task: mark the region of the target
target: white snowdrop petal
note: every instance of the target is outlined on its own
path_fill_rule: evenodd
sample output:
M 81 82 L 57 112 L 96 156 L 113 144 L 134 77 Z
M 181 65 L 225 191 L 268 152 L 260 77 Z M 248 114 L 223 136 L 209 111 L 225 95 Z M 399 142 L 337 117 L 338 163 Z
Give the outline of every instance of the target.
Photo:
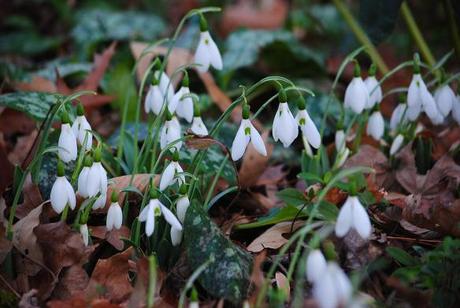
M 375 111 L 369 118 L 368 124 L 367 127 L 367 134 L 371 136 L 372 136 L 372 138 L 378 141 L 381 139 L 384 133 L 384 120 L 380 112 L 379 111 Z
M 215 69 L 220 70 L 222 69 L 223 65 L 222 61 L 222 57 L 217 46 L 212 38 L 208 32 L 208 45 L 209 59 L 211 64 Z
M 455 102 L 453 103 L 452 114 L 453 117 L 457 122 L 460 126 L 460 96 L 456 96 Z
M 58 141 L 58 155 L 61 160 L 66 163 L 75 160 L 77 156 L 77 141 L 72 129 L 69 124 L 61 124 L 61 132 Z
M 88 228 L 87 224 L 82 224 L 84 225 L 80 225 L 80 232 L 82 236 L 83 241 L 85 246 L 88 246 L 89 240 L 89 235 Z
M 162 176 L 161 176 L 159 188 L 161 192 L 162 191 L 164 190 L 173 183 L 173 181 L 175 174 L 175 168 L 173 162 L 170 162 L 163 172 Z
M 447 85 L 445 85 L 440 88 L 436 90 L 435 95 L 434 97 L 439 111 L 440 111 L 443 117 L 446 117 L 450 112 L 451 111 L 456 98 L 454 93 L 451 88 Z
M 173 227 L 171 227 L 170 233 L 172 245 L 174 246 L 178 246 L 181 243 L 182 239 L 182 230 L 179 230 Z
M 77 187 L 78 187 L 77 191 L 79 195 L 85 198 L 89 197 L 88 196 L 87 186 L 88 176 L 90 169 L 90 167 L 84 166 L 80 172 L 77 183 Z
M 245 134 L 245 130 L 247 126 L 245 121 L 249 121 L 244 119 L 241 122 L 231 146 L 231 155 L 233 160 L 236 161 L 240 159 L 244 154 L 247 146 L 250 140 L 250 136 Z
M 351 108 L 354 112 L 360 114 L 368 103 L 369 95 L 367 89 L 362 80 L 361 77 L 354 77 L 348 86 L 345 93 L 344 103 L 347 107 Z
M 393 141 L 390 150 L 390 155 L 393 155 L 398 152 L 401 147 L 404 140 L 404 137 L 400 134 L 396 136 L 396 137 Z
M 187 196 L 183 196 L 178 200 L 176 208 L 177 213 L 177 217 L 181 223 L 184 223 L 187 210 L 190 205 L 190 202 Z
M 152 89 L 152 97 L 150 103 L 150 110 L 153 111 L 154 114 L 159 115 L 163 106 L 164 100 L 163 94 L 158 85 L 154 85 Z
M 366 108 L 369 109 L 373 108 L 374 105 L 380 103 L 382 99 L 382 90 L 375 76 L 368 76 L 364 82 L 367 90 L 369 94 L 369 99 Z
M 335 232 L 338 237 L 342 237 L 346 235 L 349 231 L 352 226 L 353 222 L 353 218 L 352 197 L 348 197 L 347 199 L 341 208 L 339 212 L 339 213 L 335 227 Z
M 138 220 L 141 222 L 143 222 L 147 220 L 149 209 L 152 205 L 152 200 L 150 200 L 148 204 L 142 209 L 138 217 Z
M 64 178 L 64 183 L 65 192 L 67 195 L 67 202 L 72 210 L 75 209 L 76 203 L 76 199 L 74 190 L 72 186 L 68 180 Z M 64 192 L 64 191 L 62 192 L 63 194 Z
M 306 266 L 307 272 L 307 278 L 310 283 L 313 283 L 319 280 L 324 273 L 326 269 L 327 265 L 326 261 L 323 255 L 320 250 L 314 250 L 309 253 L 307 260 Z
M 264 156 L 267 156 L 267 153 L 265 145 L 263 140 L 260 134 L 257 130 L 252 124 L 253 123 L 249 123 L 250 129 L 250 136 L 251 142 L 258 153 Z
M 200 72 L 205 72 L 209 69 L 210 63 L 210 58 L 207 44 L 206 43 L 207 36 L 206 35 L 207 32 L 201 32 L 200 34 L 200 38 L 195 54 L 194 61 L 197 65 L 198 63 L 197 70 Z
M 311 146 L 317 149 L 320 147 L 321 143 L 321 137 L 319 132 L 315 124 L 310 117 L 308 113 L 308 112 L 305 111 L 305 121 L 304 128 L 303 132 Z
M 344 150 L 346 144 L 345 143 L 345 134 L 343 130 L 337 130 L 335 136 L 335 143 L 336 151 L 339 152 L 343 151 L 343 148 Z
M 339 301 L 337 297 L 336 291 L 334 287 L 333 287 L 335 282 L 333 277 L 329 274 L 327 270 L 318 281 L 314 284 L 313 289 L 313 296 L 318 303 L 321 308 L 337 308 Z
M 421 99 L 421 90 L 426 87 L 420 75 L 421 74 L 414 74 L 408 89 L 407 99 L 407 103 L 409 107 L 420 105 L 422 104 Z
M 280 118 L 280 114 L 282 111 L 281 105 L 280 103 L 277 111 L 275 115 L 272 127 L 272 135 L 275 142 L 277 142 L 279 139 L 277 132 L 277 129 L 279 125 Z
M 280 103 L 281 110 L 276 128 L 276 134 L 282 143 L 285 148 L 289 147 L 292 143 L 298 136 L 298 131 L 297 124 L 291 112 L 287 103 Z
M 65 178 L 63 177 L 58 177 L 55 181 L 52 187 L 50 194 L 50 198 L 51 204 L 55 212 L 59 214 L 63 211 L 66 205 L 68 200 L 65 187 Z
M 182 226 L 179 221 L 169 209 L 165 206 L 161 204 L 160 203 L 161 211 L 166 221 L 174 228 L 179 229 L 177 230 L 182 230 Z
M 154 206 L 150 204 L 149 205 L 147 208 L 146 217 L 147 215 L 145 222 L 146 220 L 145 231 L 147 236 L 151 236 L 152 235 L 154 231 L 155 221 L 154 210 Z
M 348 157 L 350 153 L 350 151 L 349 149 L 345 147 L 342 151 L 338 153 L 335 164 L 335 168 L 339 168 L 340 167 L 344 164 Z
M 335 291 L 338 301 L 341 304 L 345 307 L 352 295 L 352 285 L 348 277 L 343 271 L 335 262 L 328 263 L 328 270 L 333 278 Z
M 369 238 L 369 237 L 371 233 L 371 223 L 368 215 L 366 211 L 357 197 L 352 197 L 353 199 L 353 225 L 355 229 L 362 238 L 365 239 Z
M 208 135 L 208 131 L 201 117 L 194 117 L 193 120 L 191 128 L 191 131 L 195 134 L 200 136 L 204 136 Z

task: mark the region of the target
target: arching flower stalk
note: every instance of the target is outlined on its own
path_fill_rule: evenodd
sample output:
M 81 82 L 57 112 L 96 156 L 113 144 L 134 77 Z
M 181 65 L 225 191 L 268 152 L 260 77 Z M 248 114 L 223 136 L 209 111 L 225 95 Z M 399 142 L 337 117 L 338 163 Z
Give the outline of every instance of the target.
M 245 102 L 242 109 L 242 119 L 238 130 L 233 141 L 231 149 L 231 155 L 233 160 L 236 161 L 240 159 L 244 154 L 249 143 L 251 142 L 258 153 L 266 157 L 267 152 L 262 138 L 260 134 L 257 130 L 253 125 L 249 119 L 250 113 L 250 109 L 249 105 Z
M 297 123 L 292 114 L 289 108 L 287 101 L 287 97 L 284 89 L 281 88 L 278 96 L 279 102 L 279 106 L 274 119 L 272 129 L 272 135 L 276 143 L 279 139 L 285 148 L 289 147 L 292 143 L 298 136 L 298 127 Z
M 198 45 L 195 54 L 194 63 L 198 64 L 197 69 L 200 72 L 204 72 L 208 71 L 209 67 L 212 66 L 217 70 L 221 70 L 223 66 L 222 59 L 221 55 L 217 46 L 209 33 L 208 28 L 207 22 L 201 13 L 200 20 L 200 37 Z

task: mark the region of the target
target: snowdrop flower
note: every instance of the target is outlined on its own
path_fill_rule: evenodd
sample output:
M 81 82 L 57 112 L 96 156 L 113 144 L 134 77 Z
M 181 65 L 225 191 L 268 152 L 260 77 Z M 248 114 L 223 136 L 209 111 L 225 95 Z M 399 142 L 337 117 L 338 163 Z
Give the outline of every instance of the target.
M 107 230 L 111 231 L 113 228 L 118 229 L 120 229 L 122 224 L 123 217 L 122 210 L 118 202 L 118 195 L 115 191 L 112 193 L 111 200 L 111 204 L 107 212 L 106 225 Z
M 253 125 L 249 119 L 249 106 L 246 102 L 243 107 L 242 115 L 242 119 L 238 130 L 232 144 L 231 151 L 232 160 L 236 161 L 240 159 L 244 154 L 250 141 L 258 153 L 266 157 L 267 152 L 262 138 L 260 134 L 257 130 Z
M 159 81 L 155 78 L 153 78 L 153 80 L 145 99 L 144 106 L 145 113 L 153 112 L 154 114 L 158 115 L 161 111 L 163 105 L 164 97 L 163 99 L 163 94 L 161 90 L 159 85 Z
M 193 121 L 191 127 L 191 131 L 195 134 L 199 136 L 204 136 L 208 135 L 208 131 L 203 121 L 202 122 L 201 113 L 197 101 L 194 105 L 194 114 Z
M 394 139 L 390 148 L 390 155 L 393 155 L 397 153 L 400 149 L 403 144 L 404 140 L 404 138 L 402 134 L 398 134 L 395 139 Z
M 163 215 L 165 219 L 171 226 L 171 227 L 181 231 L 182 227 L 180 223 L 171 211 L 159 201 L 158 197 L 158 193 L 152 189 L 151 198 L 147 206 L 140 213 L 138 218 L 140 222 L 146 222 L 145 229 L 146 235 L 149 236 L 153 235 L 155 222 L 155 217 Z
M 57 177 L 53 185 L 51 190 L 50 197 L 51 204 L 55 212 L 59 214 L 63 211 L 67 204 L 73 210 L 76 205 L 76 200 L 74 190 L 72 186 L 66 178 L 64 168 L 63 162 L 59 161 L 57 167 Z
M 382 90 L 380 85 L 375 76 L 376 70 L 376 66 L 373 62 L 369 70 L 369 75 L 364 81 L 364 83 L 366 87 L 369 94 L 368 104 L 367 104 L 365 108 L 367 109 L 371 109 L 373 108 L 375 104 L 379 104 L 381 102 L 382 98 Z
M 307 274 L 307 278 L 310 283 L 314 283 L 318 281 L 322 276 L 327 267 L 326 259 L 323 255 L 320 250 L 316 249 L 316 250 L 311 251 L 308 256 L 306 263 Z
M 298 130 L 297 123 L 294 118 L 289 108 L 287 101 L 287 97 L 283 88 L 279 92 L 279 106 L 274 119 L 272 129 L 272 135 L 275 141 L 280 140 L 285 148 L 289 147 L 292 143 L 298 136 Z
M 83 107 L 80 103 L 77 107 L 77 116 L 72 126 L 72 129 L 79 143 L 84 147 L 86 151 L 90 150 L 92 146 L 92 141 L 93 135 L 87 130 L 91 130 L 91 127 L 89 123 L 84 115 L 84 111 Z
M 181 87 L 171 100 L 168 106 L 171 113 L 176 112 L 177 116 L 184 119 L 191 124 L 193 118 L 194 110 L 192 97 L 186 95 L 190 95 L 188 74 L 186 72 L 182 81 L 182 85 Z
M 190 201 L 187 195 L 184 195 L 178 199 L 176 206 L 177 217 L 181 223 L 184 223 L 185 219 L 185 216 L 189 206 L 190 206 Z M 186 193 L 186 191 L 183 191 L 185 187 L 183 184 L 181 187 L 181 193 Z
M 89 198 L 95 196 L 99 193 L 102 195 L 106 195 L 107 189 L 107 174 L 101 162 L 101 150 L 99 146 L 94 152 L 94 161 L 88 173 L 86 180 L 86 188 L 84 183 L 82 183 L 82 191 L 86 192 Z
M 458 95 L 457 94 L 455 102 L 453 104 L 452 111 L 452 115 L 453 117 L 457 122 L 460 126 L 460 96 Z
M 166 121 L 163 127 L 162 128 L 160 138 L 160 145 L 161 149 L 163 149 L 168 145 L 173 142 L 181 138 L 181 129 L 180 124 L 178 121 L 176 117 L 173 117 L 167 110 L 166 115 Z M 182 145 L 182 141 L 180 141 L 176 143 L 175 142 L 174 147 L 175 147 L 177 151 L 179 151 Z
M 162 94 L 162 103 L 165 97 L 166 97 L 166 102 L 170 102 L 174 95 L 174 90 L 171 82 L 166 72 L 162 71 L 160 71 L 161 67 L 157 61 L 157 69 L 154 74 L 154 78 L 158 80 L 159 80 L 159 88 Z
M 82 236 L 83 241 L 85 246 L 88 246 L 89 240 L 89 235 L 88 228 L 87 224 L 83 224 L 81 225 L 80 226 L 80 232 Z
M 93 204 L 92 209 L 95 210 L 100 209 L 105 207 L 107 199 L 106 191 L 103 191 L 97 198 Z
M 344 103 L 345 107 L 351 108 L 355 113 L 360 114 L 365 107 L 369 105 L 368 100 L 369 102 L 369 94 L 367 88 L 362 79 L 360 75 L 361 75 L 359 64 L 355 62 L 354 77 L 348 86 L 345 93 Z
M 77 186 L 77 192 L 80 196 L 84 198 L 88 198 L 89 196 L 88 190 L 87 188 L 88 178 L 93 162 L 90 156 L 86 156 L 83 163 L 83 167 L 78 177 Z
M 338 129 L 335 134 L 335 144 L 336 150 L 338 153 L 343 151 L 346 145 L 346 139 L 345 132 L 342 130 L 344 129 Z
M 366 211 L 359 200 L 357 196 L 349 196 L 340 210 L 337 220 L 335 228 L 335 232 L 338 237 L 343 237 L 350 231 L 353 227 L 363 239 L 367 239 L 371 234 L 371 223 L 368 215 Z
M 160 188 L 159 186 L 160 191 L 164 191 L 167 187 L 172 185 L 177 182 L 178 182 L 180 186 L 181 184 L 185 183 L 185 178 L 183 174 L 183 170 L 178 161 L 179 159 L 179 154 L 177 150 L 173 154 L 173 159 L 164 170 L 160 180 Z
M 378 110 L 373 112 L 369 118 L 367 128 L 367 134 L 373 138 L 374 139 L 378 141 L 381 139 L 384 133 L 384 120 L 382 114 Z
M 306 109 L 305 102 L 302 98 L 299 102 L 298 106 L 300 110 L 296 116 L 296 120 L 300 129 L 302 134 L 311 146 L 316 149 L 320 148 L 321 142 L 321 137 L 319 132 L 315 124 L 311 119 Z
M 181 243 L 182 239 L 182 234 L 183 234 L 182 230 L 177 229 L 173 227 L 171 227 L 170 231 L 171 241 L 173 246 L 177 246 Z
M 393 112 L 390 119 L 390 128 L 392 131 L 396 131 L 399 125 L 404 125 L 408 120 L 408 114 L 409 112 L 407 104 L 405 103 L 406 99 L 405 95 L 400 95 L 399 99 L 399 103 L 393 111 Z
M 328 308 L 345 307 L 352 297 L 352 284 L 341 268 L 334 262 L 329 262 L 319 278 L 314 284 L 313 289 L 313 296 L 321 308 Z
M 61 130 L 60 135 L 58 141 L 58 156 L 63 162 L 67 163 L 73 161 L 77 158 L 77 142 L 76 137 L 70 125 L 70 121 L 68 116 L 66 112 L 64 111 L 62 118 Z
M 191 293 L 190 299 L 189 308 L 199 308 L 198 295 L 197 291 L 196 291 L 195 287 L 193 287 Z
M 447 117 L 456 101 L 456 97 L 454 93 L 450 87 L 446 84 L 435 91 L 434 98 L 437 105 L 437 107 L 439 111 L 443 117 Z
M 222 59 L 220 52 L 215 43 L 211 37 L 209 33 L 207 23 L 202 14 L 200 17 L 200 37 L 198 45 L 195 54 L 195 58 L 194 63 L 198 64 L 197 69 L 200 72 L 205 72 L 209 70 L 209 66 L 213 66 L 216 70 L 221 70 L 223 66 Z

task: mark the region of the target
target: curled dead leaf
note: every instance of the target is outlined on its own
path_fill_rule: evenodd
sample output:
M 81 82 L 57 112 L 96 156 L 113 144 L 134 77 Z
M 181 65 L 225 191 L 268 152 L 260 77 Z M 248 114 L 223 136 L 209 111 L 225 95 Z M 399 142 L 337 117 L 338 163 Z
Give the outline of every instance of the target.
M 281 222 L 271 227 L 251 242 L 247 248 L 248 251 L 253 252 L 259 252 L 267 248 L 273 249 L 277 249 L 284 245 L 288 240 L 282 235 L 294 231 L 301 227 L 304 223 L 304 221 L 297 221 L 293 224 L 291 220 L 286 222 Z

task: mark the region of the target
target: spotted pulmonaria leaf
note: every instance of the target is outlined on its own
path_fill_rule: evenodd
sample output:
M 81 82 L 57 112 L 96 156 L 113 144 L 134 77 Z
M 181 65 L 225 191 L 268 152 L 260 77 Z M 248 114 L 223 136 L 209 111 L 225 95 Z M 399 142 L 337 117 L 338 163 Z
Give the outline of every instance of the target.
M 210 219 L 199 204 L 195 203 L 188 208 L 184 224 L 184 243 L 187 255 L 187 260 L 192 269 L 195 270 L 210 259 L 213 260 L 200 275 L 198 279 L 199 283 L 205 288 L 208 293 L 217 298 L 223 298 L 236 304 L 241 302 L 247 295 L 253 261 L 251 255 L 239 248 L 223 235 L 221 231 Z
M 54 104 L 59 97 L 58 94 L 35 92 L 14 92 L 16 93 L 11 93 L 0 95 L 0 106 L 8 107 L 25 113 L 29 116 L 36 120 L 41 121 L 45 119 L 48 111 L 50 107 Z

